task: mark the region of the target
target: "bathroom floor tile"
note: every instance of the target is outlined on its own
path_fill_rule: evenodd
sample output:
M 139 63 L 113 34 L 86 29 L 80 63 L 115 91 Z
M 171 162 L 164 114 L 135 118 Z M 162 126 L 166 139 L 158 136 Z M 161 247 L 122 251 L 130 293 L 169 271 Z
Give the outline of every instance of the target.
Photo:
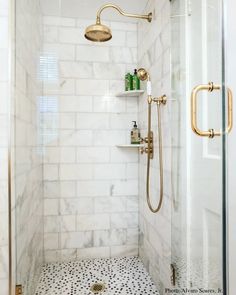
M 35 295 L 90 295 L 94 294 L 109 295 L 145 295 L 159 295 L 157 289 L 141 261 L 138 257 L 123 257 L 121 258 L 83 260 L 64 263 L 58 263 L 48 264 L 44 266 Z M 91 291 L 91 286 L 96 283 L 101 283 L 105 285 L 104 291 L 96 293 Z

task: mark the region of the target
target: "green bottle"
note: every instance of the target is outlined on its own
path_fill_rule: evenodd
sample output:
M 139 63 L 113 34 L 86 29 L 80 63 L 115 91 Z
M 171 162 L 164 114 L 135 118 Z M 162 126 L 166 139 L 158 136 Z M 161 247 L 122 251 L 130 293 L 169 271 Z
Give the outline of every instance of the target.
M 133 90 L 133 76 L 129 73 L 128 72 L 125 76 L 125 91 L 129 91 Z
M 133 90 L 140 90 L 140 81 L 137 75 L 137 69 L 134 70 L 133 81 Z

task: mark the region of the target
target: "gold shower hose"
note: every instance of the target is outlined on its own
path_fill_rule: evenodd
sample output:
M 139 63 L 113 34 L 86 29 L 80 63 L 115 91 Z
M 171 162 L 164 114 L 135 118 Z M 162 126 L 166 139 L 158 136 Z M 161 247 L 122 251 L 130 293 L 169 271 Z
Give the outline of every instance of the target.
M 161 104 L 165 104 L 166 102 L 166 96 L 162 96 L 162 97 L 157 99 L 153 99 L 153 101 L 157 103 L 158 126 L 158 130 L 159 150 L 159 164 L 160 172 L 159 176 L 160 188 L 159 202 L 157 207 L 153 209 L 150 198 L 150 170 L 151 150 L 151 114 L 152 106 L 151 101 L 148 105 L 148 144 L 147 165 L 147 170 L 146 189 L 147 201 L 149 209 L 152 211 L 150 212 L 156 213 L 161 209 L 163 200 L 163 163 L 162 142 L 162 136 L 161 115 Z

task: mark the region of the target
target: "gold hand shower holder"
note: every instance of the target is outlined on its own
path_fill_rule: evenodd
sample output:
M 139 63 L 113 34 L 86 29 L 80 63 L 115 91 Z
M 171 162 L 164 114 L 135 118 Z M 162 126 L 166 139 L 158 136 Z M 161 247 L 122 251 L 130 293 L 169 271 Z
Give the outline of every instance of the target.
M 146 191 L 147 203 L 149 208 L 151 212 L 156 213 L 161 209 L 163 201 L 163 196 L 164 192 L 163 187 L 164 186 L 163 181 L 163 164 L 162 143 L 162 139 L 161 116 L 161 105 L 166 105 L 167 101 L 166 95 L 162 95 L 161 97 L 153 98 L 151 93 L 150 75 L 145 69 L 141 68 L 138 71 L 138 75 L 139 79 L 143 81 L 147 80 L 147 90 L 148 96 L 147 100 L 148 104 L 148 135 L 143 140 L 144 143 L 147 143 L 147 147 L 141 148 L 140 150 L 142 154 L 147 152 L 147 163 L 146 186 Z M 152 206 L 150 198 L 150 162 L 154 155 L 153 136 L 153 132 L 151 129 L 151 117 L 152 103 L 156 103 L 157 107 L 158 119 L 158 129 L 159 151 L 159 160 L 160 174 L 159 178 L 160 188 L 159 201 L 157 207 L 155 208 Z

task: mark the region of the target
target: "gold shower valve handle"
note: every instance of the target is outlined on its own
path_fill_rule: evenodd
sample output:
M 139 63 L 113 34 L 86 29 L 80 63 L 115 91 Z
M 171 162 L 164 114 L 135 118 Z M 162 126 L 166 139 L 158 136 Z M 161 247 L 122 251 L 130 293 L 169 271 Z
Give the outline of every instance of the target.
M 146 153 L 147 155 L 149 151 L 149 148 L 147 147 L 143 147 L 141 148 L 140 149 L 140 153 L 142 154 Z M 153 150 L 151 149 L 153 148 L 150 148 L 150 152 L 151 154 Z
M 142 138 L 141 142 L 144 143 L 148 143 L 149 142 L 149 138 L 147 137 L 143 138 Z M 153 140 L 153 139 L 151 136 L 150 141 L 151 144 Z
M 163 104 L 164 106 L 167 102 L 167 97 L 164 93 L 164 95 L 160 96 L 162 97 L 152 98 L 152 101 L 158 104 Z
M 147 147 L 143 147 L 140 149 L 140 153 L 143 154 L 145 153 L 149 155 L 151 160 L 152 158 L 153 160 L 153 151 L 154 153 L 153 146 L 153 133 L 154 132 L 150 131 L 149 135 L 141 140 L 143 141 L 141 142 L 147 143 Z
M 212 92 L 215 90 L 220 90 L 222 86 L 214 84 L 213 82 L 210 82 L 206 85 L 202 84 L 197 86 L 192 90 L 191 97 L 191 127 L 194 132 L 198 135 L 204 137 L 213 138 L 216 136 L 221 136 L 223 132 L 219 131 L 216 131 L 212 128 L 207 131 L 203 131 L 198 128 L 197 121 L 197 96 L 200 91 L 205 91 Z M 228 88 L 227 87 L 228 105 L 228 125 L 226 131 L 228 134 L 231 130 L 233 125 L 233 109 L 232 104 L 233 106 L 233 100 L 232 91 Z

